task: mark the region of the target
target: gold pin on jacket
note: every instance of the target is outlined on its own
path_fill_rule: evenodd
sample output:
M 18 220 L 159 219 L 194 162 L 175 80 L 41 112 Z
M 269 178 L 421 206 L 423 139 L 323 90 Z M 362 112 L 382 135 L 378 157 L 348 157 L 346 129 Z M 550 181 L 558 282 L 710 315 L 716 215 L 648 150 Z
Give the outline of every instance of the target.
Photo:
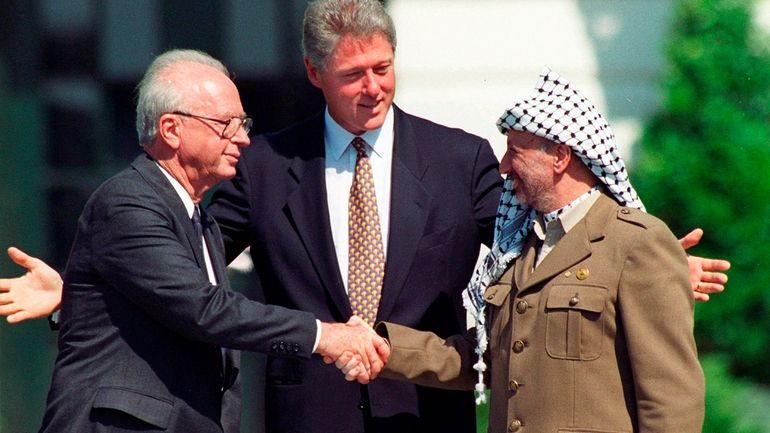
M 584 268 L 579 268 L 576 273 L 576 276 L 578 280 L 584 280 L 588 278 L 589 274 L 590 273 L 588 268 L 582 267 Z

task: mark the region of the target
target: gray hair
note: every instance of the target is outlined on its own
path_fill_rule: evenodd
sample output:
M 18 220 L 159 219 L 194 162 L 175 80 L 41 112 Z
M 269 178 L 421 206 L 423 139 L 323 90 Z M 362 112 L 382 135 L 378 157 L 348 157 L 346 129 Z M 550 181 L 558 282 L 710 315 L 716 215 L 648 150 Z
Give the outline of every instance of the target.
M 388 41 L 394 50 L 396 46 L 396 32 L 391 18 L 378 0 L 314 0 L 309 5 L 305 13 L 303 24 L 303 36 L 302 45 L 303 53 L 314 67 L 320 70 L 324 69 L 328 60 L 341 37 L 345 35 L 349 35 L 359 38 L 367 38 L 381 33 Z
M 223 64 L 209 55 L 201 51 L 186 49 L 175 49 L 166 52 L 156 57 L 149 66 L 137 88 L 136 127 L 140 145 L 145 148 L 154 142 L 157 134 L 157 122 L 162 114 L 182 109 L 183 97 L 181 90 L 161 79 L 165 72 L 181 63 L 194 63 L 209 66 L 223 73 L 229 77 L 229 72 Z

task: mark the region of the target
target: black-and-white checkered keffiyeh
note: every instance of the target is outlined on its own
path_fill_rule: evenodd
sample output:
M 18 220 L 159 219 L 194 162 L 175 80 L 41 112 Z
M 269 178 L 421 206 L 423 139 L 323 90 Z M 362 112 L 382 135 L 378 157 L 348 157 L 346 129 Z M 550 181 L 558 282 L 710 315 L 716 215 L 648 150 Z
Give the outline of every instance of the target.
M 542 73 L 532 96 L 516 103 L 499 118 L 497 125 L 501 133 L 506 134 L 511 130 L 528 132 L 557 143 L 568 145 L 588 168 L 595 174 L 622 205 L 643 210 L 644 206 L 629 181 L 625 165 L 618 152 L 613 133 L 604 118 L 588 100 L 570 85 L 568 81 L 546 67 Z M 488 343 L 485 310 L 484 292 L 489 285 L 497 282 L 512 261 L 520 255 L 523 245 L 536 214 L 535 210 L 517 200 L 512 187 L 512 182 L 509 177 L 505 181 L 496 220 L 493 246 L 474 274 L 463 294 L 464 305 L 475 319 L 477 338 L 476 352 L 479 358 L 474 366 L 480 377 L 475 389 L 477 405 L 486 401 L 483 377 L 486 365 L 483 359 Z

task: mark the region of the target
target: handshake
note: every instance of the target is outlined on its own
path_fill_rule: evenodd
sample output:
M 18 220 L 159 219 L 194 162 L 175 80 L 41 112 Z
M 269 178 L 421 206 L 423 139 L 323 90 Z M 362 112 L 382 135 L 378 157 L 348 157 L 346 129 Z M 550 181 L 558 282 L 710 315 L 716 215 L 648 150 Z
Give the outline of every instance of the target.
M 390 356 L 390 347 L 386 341 L 378 335 L 367 323 L 357 316 L 352 316 L 347 323 L 321 323 L 321 337 L 315 352 L 322 356 L 325 363 L 329 364 L 334 363 L 342 372 L 345 376 L 346 380 L 351 381 L 355 380 L 362 384 L 366 384 L 378 376 Z

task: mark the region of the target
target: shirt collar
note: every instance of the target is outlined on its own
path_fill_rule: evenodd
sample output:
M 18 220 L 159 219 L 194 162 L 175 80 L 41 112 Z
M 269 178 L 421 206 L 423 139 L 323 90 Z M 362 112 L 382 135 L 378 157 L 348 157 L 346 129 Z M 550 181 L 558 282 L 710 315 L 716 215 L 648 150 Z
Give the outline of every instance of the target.
M 324 135 L 326 150 L 328 157 L 338 160 L 348 148 L 355 135 L 346 130 L 335 121 L 331 116 L 327 105 L 325 110 L 324 121 L 325 122 Z M 380 128 L 368 131 L 359 136 L 372 148 L 374 154 L 384 158 L 385 147 L 392 146 L 394 117 L 392 106 L 388 111 L 382 126 Z
M 557 223 L 561 225 L 565 234 L 577 225 L 579 221 L 583 219 L 600 195 L 600 187 L 596 186 L 591 189 L 560 209 L 544 214 L 539 215 L 534 221 L 534 230 L 537 236 L 541 239 L 545 239 L 545 232 L 548 228 L 549 224 Z
M 155 161 L 155 164 L 169 181 L 179 197 L 182 201 L 184 205 L 188 215 L 191 219 L 193 214 L 195 205 L 191 197 L 178 180 L 175 178 L 161 166 Z

